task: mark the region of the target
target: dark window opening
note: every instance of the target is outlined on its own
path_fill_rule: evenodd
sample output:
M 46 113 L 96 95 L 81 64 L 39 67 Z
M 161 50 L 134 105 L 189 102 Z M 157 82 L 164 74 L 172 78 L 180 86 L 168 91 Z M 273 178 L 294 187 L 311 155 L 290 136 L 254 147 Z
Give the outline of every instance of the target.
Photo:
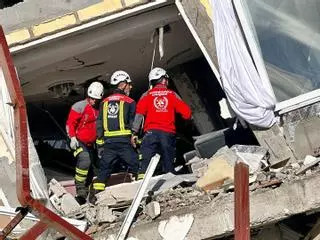
M 23 2 L 23 0 L 4 0 L 0 1 L 0 9 L 1 9 L 14 6 L 16 4 L 17 4 L 21 2 Z

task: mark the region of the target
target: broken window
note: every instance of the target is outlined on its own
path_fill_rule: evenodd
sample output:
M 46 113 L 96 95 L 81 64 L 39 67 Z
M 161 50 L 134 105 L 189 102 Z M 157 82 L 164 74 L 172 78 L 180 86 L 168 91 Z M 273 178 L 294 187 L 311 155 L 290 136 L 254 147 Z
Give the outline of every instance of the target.
M 247 14 L 247 18 L 252 24 L 251 28 L 255 30 L 257 39 L 260 46 L 262 55 L 270 81 L 278 101 L 283 101 L 319 88 L 320 84 L 320 49 L 319 45 L 320 35 L 320 2 L 316 0 L 311 0 L 307 2 L 295 0 L 245 0 L 243 1 Z

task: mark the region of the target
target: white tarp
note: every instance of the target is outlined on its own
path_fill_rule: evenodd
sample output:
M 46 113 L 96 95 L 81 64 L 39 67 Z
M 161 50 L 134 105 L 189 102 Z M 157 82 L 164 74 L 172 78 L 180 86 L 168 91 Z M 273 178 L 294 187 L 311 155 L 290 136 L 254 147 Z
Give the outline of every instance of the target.
M 7 148 L 3 148 L 5 152 L 0 151 L 0 157 L 7 157 L 8 161 L 7 162 L 1 162 L 1 164 L 7 164 L 9 165 L 14 164 L 15 150 L 14 128 L 14 124 L 13 107 L 9 105 L 11 102 L 10 97 L 1 67 L 0 68 L 0 129 L 0 133 L 4 140 L 6 147 Z M 30 183 L 33 197 L 37 199 L 48 199 L 46 179 L 42 168 L 35 148 L 29 131 L 28 132 L 29 151 Z M 14 179 L 15 179 L 15 176 L 9 176 Z M 10 191 L 15 191 L 15 189 L 10 189 Z M 0 182 L 0 187 L 1 188 L 1 183 L 4 182 Z M 6 173 L 0 173 L 3 175 Z
M 213 21 L 215 33 L 215 40 L 222 85 L 232 108 L 239 117 L 256 126 L 269 128 L 276 122 L 273 110 L 276 102 L 274 95 L 269 83 L 263 81 L 260 77 L 255 67 L 249 52 L 244 41 L 243 36 L 235 15 L 232 0 L 211 0 L 211 4 L 213 11 Z

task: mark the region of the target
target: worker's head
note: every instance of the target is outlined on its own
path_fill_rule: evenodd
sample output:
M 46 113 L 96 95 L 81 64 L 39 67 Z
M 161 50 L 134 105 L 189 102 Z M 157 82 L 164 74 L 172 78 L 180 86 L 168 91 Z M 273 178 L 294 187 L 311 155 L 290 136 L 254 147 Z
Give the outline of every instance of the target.
M 149 74 L 149 82 L 151 86 L 155 86 L 155 85 L 160 83 L 166 85 L 168 85 L 169 76 L 168 75 L 164 69 L 159 67 L 156 67 L 152 69 Z
M 89 99 L 89 104 L 93 106 L 98 106 L 104 94 L 104 89 L 103 85 L 99 82 L 92 82 L 88 88 L 87 94 Z
M 112 74 L 110 82 L 111 85 L 123 91 L 124 91 L 127 96 L 129 95 L 132 88 L 132 81 L 129 75 L 129 74 L 124 71 L 120 70 L 119 70 L 117 71 L 116 71 Z

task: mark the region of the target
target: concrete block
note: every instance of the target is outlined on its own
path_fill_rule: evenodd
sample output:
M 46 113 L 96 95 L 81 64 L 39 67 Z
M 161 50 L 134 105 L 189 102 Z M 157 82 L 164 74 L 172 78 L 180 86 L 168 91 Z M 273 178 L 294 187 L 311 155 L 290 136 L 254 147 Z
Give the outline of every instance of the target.
M 76 24 L 77 23 L 76 18 L 74 14 L 69 14 L 43 23 L 36 25 L 32 27 L 32 31 L 35 37 L 39 36 L 52 32 L 63 29 Z
M 53 179 L 49 182 L 48 186 L 49 184 L 49 195 L 54 195 L 52 194 L 57 195 L 55 196 L 59 198 L 61 197 L 68 192 L 64 189 L 65 188 L 61 186 L 59 182 L 58 182 L 54 179 Z
M 147 215 L 153 219 L 157 218 L 160 214 L 161 213 L 160 206 L 159 202 L 153 201 L 151 202 L 145 206 L 145 210 L 144 211 L 146 215 Z
M 225 180 L 232 179 L 234 178 L 234 167 L 228 163 L 228 161 L 223 157 L 221 156 L 209 163 L 208 169 L 204 176 L 203 176 L 197 181 L 196 186 L 206 191 L 217 189 L 221 186 L 222 186 Z
M 118 218 L 112 214 L 112 210 L 106 205 L 99 205 L 97 209 L 97 213 L 96 217 L 97 221 L 99 224 L 108 222 L 109 223 L 115 222 L 114 221 Z
M 75 199 L 70 193 L 67 193 L 63 195 L 61 199 L 61 208 L 62 212 L 66 215 L 68 215 L 75 212 L 80 210 L 81 208 L 79 204 Z

